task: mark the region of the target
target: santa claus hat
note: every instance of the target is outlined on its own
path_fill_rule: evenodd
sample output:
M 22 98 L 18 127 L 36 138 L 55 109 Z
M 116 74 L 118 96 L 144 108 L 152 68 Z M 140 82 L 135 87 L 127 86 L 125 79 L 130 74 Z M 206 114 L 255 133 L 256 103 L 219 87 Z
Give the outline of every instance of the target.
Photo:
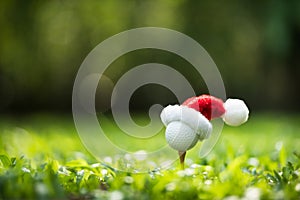
M 243 100 L 237 99 L 230 99 L 232 98 L 227 99 L 225 103 L 220 99 L 209 95 L 200 95 L 202 96 L 194 97 L 190 98 L 185 101 L 182 105 L 192 108 L 198 111 L 204 115 L 208 120 L 221 117 L 224 121 L 227 124 L 233 126 L 238 126 L 244 123 L 248 120 L 249 111 L 246 105 Z
M 229 99 L 224 103 L 221 99 L 208 95 L 201 95 L 201 96 L 189 98 L 181 105 L 170 105 L 163 109 L 161 115 L 161 119 L 163 123 L 166 127 L 166 139 L 170 146 L 175 149 L 179 151 L 183 152 L 191 148 L 196 144 L 198 140 L 203 140 L 209 137 L 212 131 L 212 126 L 209 120 L 221 117 L 226 124 L 233 126 L 237 126 L 242 124 L 247 121 L 248 117 L 249 111 L 244 101 L 237 99 Z

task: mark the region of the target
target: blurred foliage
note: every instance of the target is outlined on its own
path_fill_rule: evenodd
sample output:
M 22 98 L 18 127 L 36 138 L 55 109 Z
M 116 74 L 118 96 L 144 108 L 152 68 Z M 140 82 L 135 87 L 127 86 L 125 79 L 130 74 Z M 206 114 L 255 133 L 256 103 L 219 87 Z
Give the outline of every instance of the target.
M 299 116 L 287 116 L 279 118 L 265 114 L 252 117 L 249 122 L 237 129 L 232 127 L 225 127 L 222 135 L 217 145 L 207 157 L 201 159 L 196 155 L 199 149 L 188 151 L 186 161 L 186 170 L 179 170 L 179 160 L 173 164 L 169 170 L 157 168 L 146 173 L 122 172 L 114 169 L 109 165 L 101 163 L 84 149 L 76 135 L 71 118 L 65 117 L 35 115 L 27 118 L 0 119 L 0 199 L 300 199 L 300 153 L 298 148 L 300 144 L 299 128 Z M 157 163 L 158 158 L 151 160 L 147 156 L 146 161 Z M 118 157 L 110 157 L 111 161 Z M 146 145 L 155 145 L 153 142 Z
M 186 0 L 146 1 L 137 0 L 131 1 L 116 0 L 58 1 L 33 1 L 1 0 L 0 5 L 0 95 L 1 101 L 0 110 L 7 111 L 61 110 L 69 110 L 71 106 L 71 97 L 73 82 L 80 64 L 89 52 L 100 42 L 113 35 L 131 28 L 150 26 L 155 26 L 173 29 L 184 33 L 198 41 L 209 53 L 216 63 L 223 77 L 227 91 L 228 96 L 236 96 L 247 100 L 251 108 L 266 109 L 281 109 L 300 110 L 299 102 L 300 96 L 298 90 L 300 71 L 299 65 L 300 51 L 299 45 L 300 39 L 300 2 L 296 0 L 286 1 L 282 0 L 248 1 L 190 1 Z M 181 71 L 193 85 L 198 85 L 199 77 L 195 77 L 191 66 L 176 56 L 153 50 L 153 51 L 132 52 L 117 59 L 107 71 L 106 75 L 115 83 L 122 74 L 135 65 L 151 61 L 167 64 Z M 163 95 L 166 91 L 153 87 L 146 91 L 140 90 L 143 97 L 151 97 L 152 91 L 158 90 L 158 96 Z M 137 99 L 132 107 L 140 110 L 144 108 Z M 174 102 L 174 96 L 167 94 L 166 99 L 170 102 Z M 194 89 L 200 94 L 206 91 L 204 87 Z M 111 98 L 109 93 L 103 98 Z M 286 96 L 290 98 L 286 103 Z

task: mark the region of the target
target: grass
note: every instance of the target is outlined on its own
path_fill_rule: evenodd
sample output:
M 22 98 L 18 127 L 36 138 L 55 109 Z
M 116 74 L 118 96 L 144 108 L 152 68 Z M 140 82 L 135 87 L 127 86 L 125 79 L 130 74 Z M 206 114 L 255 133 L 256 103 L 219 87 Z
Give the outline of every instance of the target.
M 202 159 L 197 156 L 198 149 L 188 152 L 185 170 L 181 170 L 177 160 L 169 169 L 158 169 L 154 168 L 145 173 L 122 172 L 114 169 L 110 165 L 101 163 L 84 148 L 77 134 L 71 116 L 62 116 L 40 115 L 16 118 L 8 118 L 2 117 L 0 123 L 0 199 L 228 199 L 300 199 L 300 115 L 286 115 L 279 113 L 252 115 L 248 123 L 240 127 L 224 127 L 223 132 L 216 146 L 208 156 Z M 119 134 L 116 128 L 107 126 L 111 133 Z M 142 162 L 158 162 L 153 158 L 147 158 Z M 111 155 L 107 159 L 117 159 Z M 161 137 L 157 137 L 158 142 L 161 142 Z M 157 145 L 150 143 L 146 145 Z

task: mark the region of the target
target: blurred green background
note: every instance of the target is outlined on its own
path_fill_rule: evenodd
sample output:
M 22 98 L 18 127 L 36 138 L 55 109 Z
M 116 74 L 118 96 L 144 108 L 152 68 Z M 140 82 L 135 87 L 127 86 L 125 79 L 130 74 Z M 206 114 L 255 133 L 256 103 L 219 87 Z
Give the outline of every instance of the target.
M 299 81 L 300 73 L 300 1 L 294 0 L 237 1 L 231 0 L 214 1 L 160 0 L 145 1 L 141 0 L 129 1 L 118 0 L 86 1 L 34 1 L 0 0 L 0 113 L 16 113 L 44 111 L 53 111 L 70 112 L 72 89 L 76 74 L 83 60 L 94 47 L 107 38 L 122 31 L 133 28 L 148 26 L 164 27 L 179 31 L 193 38 L 205 48 L 214 60 L 222 74 L 228 96 L 232 96 L 245 99 L 251 109 L 258 110 L 300 111 Z M 129 69 L 139 64 L 151 62 L 156 62 L 166 64 L 182 72 L 193 85 L 200 81 L 199 77 L 194 76 L 193 69 L 187 62 L 171 53 L 148 49 L 129 53 L 116 60 L 105 73 L 114 83 Z M 155 85 L 143 87 L 137 91 L 132 101 L 131 109 L 145 109 L 149 104 L 160 101 L 160 97 L 164 94 L 164 103 L 174 101 L 174 96 L 165 88 Z M 97 100 L 100 111 L 102 106 L 110 100 L 110 85 L 107 90 Z M 206 88 L 194 88 L 198 94 L 206 92 Z M 153 90 L 157 93 L 157 97 L 153 97 Z M 141 104 L 140 98 L 147 99 Z

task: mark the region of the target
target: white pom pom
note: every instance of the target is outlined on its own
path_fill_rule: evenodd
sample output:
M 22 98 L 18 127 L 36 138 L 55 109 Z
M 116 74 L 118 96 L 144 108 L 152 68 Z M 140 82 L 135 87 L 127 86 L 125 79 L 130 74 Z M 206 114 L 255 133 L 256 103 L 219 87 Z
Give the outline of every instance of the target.
M 226 124 L 233 126 L 238 126 L 244 123 L 248 120 L 249 111 L 244 101 L 237 99 L 228 99 L 224 104 L 225 112 L 223 116 L 223 119 Z

